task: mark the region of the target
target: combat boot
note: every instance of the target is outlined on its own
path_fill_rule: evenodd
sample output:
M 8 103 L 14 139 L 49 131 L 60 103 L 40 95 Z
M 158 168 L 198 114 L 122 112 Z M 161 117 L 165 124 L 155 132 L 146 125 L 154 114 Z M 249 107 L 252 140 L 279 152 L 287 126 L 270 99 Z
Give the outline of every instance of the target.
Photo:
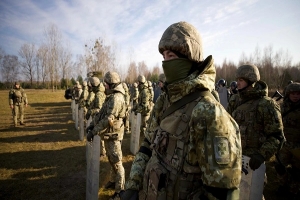
M 20 125 L 25 125 L 25 123 L 21 122 L 20 121 Z

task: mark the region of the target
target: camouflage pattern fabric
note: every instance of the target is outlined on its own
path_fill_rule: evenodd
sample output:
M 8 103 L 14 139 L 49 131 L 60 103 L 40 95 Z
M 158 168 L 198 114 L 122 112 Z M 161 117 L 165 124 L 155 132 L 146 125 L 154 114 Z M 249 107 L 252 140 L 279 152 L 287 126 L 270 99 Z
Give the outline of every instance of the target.
M 219 102 L 214 98 L 208 96 L 201 99 L 192 110 L 191 118 L 188 122 L 188 140 L 182 148 L 187 150 L 182 156 L 191 168 L 196 168 L 200 171 L 194 174 L 199 176 L 205 185 L 215 187 L 232 189 L 239 186 L 241 175 L 241 151 L 240 136 L 238 126 L 231 116 L 230 116 Z M 213 64 L 213 60 L 210 55 L 199 67 L 199 69 L 183 80 L 167 85 L 167 92 L 161 94 L 158 98 L 154 106 L 145 135 L 146 140 L 142 144 L 143 148 L 151 149 L 150 143 L 154 141 L 156 133 L 155 132 L 162 123 L 162 115 L 167 108 L 175 102 L 198 89 L 207 89 L 210 91 L 214 91 L 215 73 L 215 68 Z M 131 189 L 140 190 L 141 188 L 145 189 L 142 182 L 146 167 L 153 163 L 148 159 L 162 161 L 153 150 L 152 156 L 141 151 L 138 152 L 132 165 L 131 171 L 126 185 L 126 189 Z M 225 140 L 230 147 L 230 152 L 223 149 L 229 159 L 226 162 L 226 164 L 218 164 L 214 158 L 219 154 L 215 147 L 222 144 L 219 140 L 219 136 L 227 135 Z M 177 198 L 181 189 L 174 186 L 170 188 L 166 188 L 168 194 L 167 198 Z M 182 171 L 178 171 L 176 175 L 179 179 L 178 185 L 184 185 L 184 180 L 180 179 Z M 166 118 L 164 121 L 169 119 L 176 118 L 177 111 Z M 170 137 L 177 134 L 177 130 L 168 131 Z M 167 176 L 166 185 L 171 177 Z M 190 191 L 193 188 L 183 188 Z M 167 125 L 173 122 L 170 120 L 170 123 L 163 123 Z M 165 129 L 171 130 L 171 127 Z M 178 166 L 181 168 L 184 166 Z
M 114 88 L 112 93 L 106 96 L 105 102 L 102 106 L 101 110 L 96 114 L 90 126 L 93 127 L 92 133 L 95 135 L 97 134 L 101 136 L 105 141 L 106 154 L 107 154 L 110 165 L 111 163 L 112 173 L 111 178 L 116 178 L 111 182 L 116 182 L 115 189 L 116 192 L 119 192 L 124 189 L 125 175 L 124 169 L 122 163 L 122 158 L 121 141 L 123 140 L 124 130 L 123 118 L 124 118 L 126 110 L 126 104 L 124 96 L 125 92 L 121 83 Z
M 124 120 L 125 129 L 125 133 L 128 133 L 129 131 L 129 111 L 128 109 L 130 105 L 130 95 L 128 87 L 126 83 L 122 83 L 123 88 L 124 88 L 125 93 L 124 97 L 125 95 L 126 108 L 126 112 Z
M 20 121 L 20 123 L 24 123 L 24 105 L 29 103 L 28 102 L 27 96 L 24 89 L 20 86 L 19 88 L 14 87 L 14 88 L 10 90 L 9 95 L 9 105 L 12 106 L 13 106 L 12 113 L 15 127 L 18 123 L 18 117 Z
M 195 27 L 191 26 L 189 23 L 185 22 L 181 22 L 170 25 L 163 34 L 158 46 L 160 54 L 161 53 L 166 50 L 168 50 L 175 51 L 187 56 L 188 59 L 195 62 L 199 62 L 203 60 L 202 47 L 202 41 L 200 35 Z
M 141 126 L 140 130 L 141 135 L 144 135 L 146 129 L 147 121 L 148 121 L 151 110 L 150 99 L 151 96 L 149 92 L 148 88 L 146 84 L 147 82 L 143 83 L 145 84 L 140 83 L 138 87 L 139 89 L 138 103 L 134 111 L 138 113 L 141 113 Z
M 132 93 L 130 97 L 132 102 L 133 102 L 133 108 L 131 109 L 137 108 L 138 100 L 139 93 L 138 88 L 138 87 L 133 86 L 132 91 Z
M 233 117 L 239 125 L 241 133 L 243 155 L 251 157 L 252 154 L 261 154 L 265 159 L 267 161 L 277 152 L 280 146 L 280 140 L 284 140 L 283 127 L 279 105 L 272 99 L 268 97 L 268 89 L 267 84 L 262 81 L 257 81 L 251 89 L 246 89 L 239 93 L 238 98 L 231 98 L 227 110 Z
M 93 91 L 95 94 L 94 99 L 91 103 L 89 107 L 89 111 L 87 112 L 90 112 L 92 117 L 94 117 L 95 114 L 100 111 L 101 108 L 104 102 L 106 97 L 104 92 L 105 90 L 103 83 L 100 83 L 100 84 L 95 91 Z
M 88 87 L 86 86 L 82 88 L 84 89 L 83 90 L 79 98 L 79 104 L 80 108 L 86 108 L 87 106 L 87 102 L 89 94 Z
M 298 88 L 294 86 L 293 90 L 293 83 L 288 86 L 287 94 L 286 92 L 286 97 L 283 102 L 281 106 L 281 114 L 288 113 L 283 116 L 282 122 L 283 120 L 284 132 L 287 141 L 283 147 L 278 154 L 279 159 L 282 165 L 286 167 L 286 173 L 282 175 L 278 175 L 279 179 L 281 185 L 287 187 L 291 193 L 296 194 L 300 194 L 300 160 L 299 156 L 295 155 L 295 152 L 300 152 L 300 136 L 299 132 L 300 128 L 300 101 L 296 102 L 292 102 L 288 97 L 290 90 L 300 92 L 300 85 L 298 82 Z

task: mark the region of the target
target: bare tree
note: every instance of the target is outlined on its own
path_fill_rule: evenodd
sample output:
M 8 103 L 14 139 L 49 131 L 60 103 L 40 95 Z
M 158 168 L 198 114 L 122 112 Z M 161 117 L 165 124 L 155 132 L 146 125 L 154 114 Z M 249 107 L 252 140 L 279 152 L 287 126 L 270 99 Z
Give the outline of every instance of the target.
M 148 68 L 144 61 L 140 62 L 138 64 L 138 71 L 139 75 L 142 75 L 147 76 L 149 72 Z
M 59 78 L 59 64 L 58 60 L 59 56 L 59 49 L 61 48 L 61 44 L 62 36 L 56 25 L 52 24 L 45 29 L 45 36 L 46 42 L 45 44 L 47 48 L 47 57 L 48 65 L 47 63 L 48 69 L 47 67 L 49 75 L 52 88 L 52 92 L 57 86 L 57 85 Z
M 26 77 L 30 80 L 30 84 L 32 87 L 33 83 L 34 76 L 35 70 L 35 66 L 34 62 L 36 54 L 35 44 L 28 44 L 26 43 L 22 45 L 19 51 L 19 54 L 23 60 L 21 62 L 21 66 L 23 69 L 22 71 Z
M 4 55 L 4 56 L 2 60 L 1 67 L 1 73 L 4 80 L 7 85 L 11 84 L 19 79 L 19 66 L 20 64 L 18 60 L 18 57 L 14 55 Z
M 37 59 L 36 63 L 38 66 L 39 70 L 37 70 L 37 74 L 38 72 L 42 78 L 42 82 L 44 86 L 45 84 L 45 83 L 48 73 L 47 75 L 48 69 L 47 71 L 48 65 L 48 56 L 47 58 L 48 49 L 46 45 L 44 44 L 40 46 L 37 52 Z M 36 76 L 39 77 L 39 75 Z
M 128 69 L 127 74 L 126 82 L 130 83 L 134 83 L 136 80 L 138 75 L 137 72 L 137 67 L 135 62 L 131 62 L 129 65 Z

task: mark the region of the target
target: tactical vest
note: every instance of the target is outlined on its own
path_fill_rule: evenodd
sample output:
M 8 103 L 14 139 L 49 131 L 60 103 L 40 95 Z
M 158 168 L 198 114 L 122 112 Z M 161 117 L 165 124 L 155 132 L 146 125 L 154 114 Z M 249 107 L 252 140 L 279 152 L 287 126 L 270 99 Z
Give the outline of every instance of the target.
M 257 108 L 259 103 L 262 99 L 258 99 L 250 100 L 236 107 L 236 108 L 232 113 L 232 115 L 235 120 L 238 124 L 240 129 L 242 148 L 243 150 L 249 148 L 260 148 L 263 143 L 266 139 L 263 128 L 263 121 L 257 113 Z
M 21 91 L 19 90 L 13 90 L 12 99 L 13 97 L 13 104 L 21 105 L 19 104 L 21 104 L 23 100 L 23 96 Z
M 204 97 L 199 97 L 198 99 L 186 104 L 186 106 L 175 111 L 172 115 L 168 116 L 161 121 L 160 126 L 155 132 L 155 136 L 153 139 L 151 147 L 153 148 L 152 155 L 146 167 L 144 178 L 143 189 L 146 195 L 146 199 L 158 199 L 162 200 L 169 199 L 187 199 L 188 195 L 197 189 L 198 189 L 201 183 L 200 179 L 201 177 L 200 168 L 191 166 L 184 161 L 187 154 L 187 146 L 189 139 L 189 130 L 188 126 L 194 106 Z

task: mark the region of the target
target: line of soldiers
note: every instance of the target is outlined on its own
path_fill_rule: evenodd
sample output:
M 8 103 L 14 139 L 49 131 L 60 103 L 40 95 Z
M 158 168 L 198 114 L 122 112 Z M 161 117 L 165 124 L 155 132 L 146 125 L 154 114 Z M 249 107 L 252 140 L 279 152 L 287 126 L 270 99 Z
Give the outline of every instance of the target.
M 87 136 L 87 141 L 92 141 L 94 135 L 100 135 L 101 139 L 100 152 L 100 157 L 107 156 L 111 165 L 110 180 L 105 186 L 106 189 L 115 189 L 115 193 L 112 198 L 119 198 L 121 191 L 124 191 L 125 179 L 125 175 L 124 168 L 122 164 L 122 153 L 121 146 L 124 134 L 130 134 L 129 113 L 131 112 L 135 114 L 141 113 L 143 121 L 140 128 L 143 135 L 151 111 L 154 104 L 154 91 L 159 92 L 153 88 L 153 84 L 142 75 L 137 77 L 137 82 L 130 86 L 125 83 L 120 81 L 119 75 L 115 72 L 107 72 L 103 78 L 101 73 L 93 72 L 88 74 L 87 81 L 83 81 L 82 88 L 78 81 L 70 91 L 71 97 L 78 106 L 78 110 L 83 109 L 84 111 L 86 132 Z M 160 74 L 160 87 L 164 81 L 164 75 Z M 132 106 L 129 105 L 132 100 Z

